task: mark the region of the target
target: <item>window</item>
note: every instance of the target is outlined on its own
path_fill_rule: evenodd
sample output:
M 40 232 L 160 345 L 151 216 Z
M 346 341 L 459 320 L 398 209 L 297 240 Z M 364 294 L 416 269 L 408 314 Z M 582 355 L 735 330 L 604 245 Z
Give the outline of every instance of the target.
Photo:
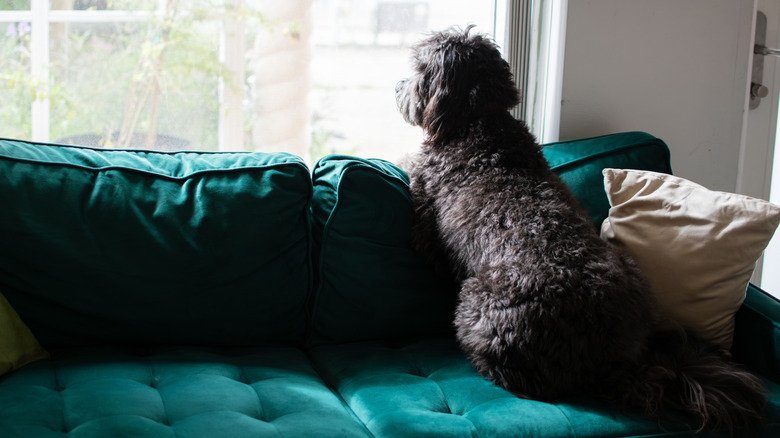
M 383 158 L 395 161 L 405 154 L 413 151 L 422 141 L 422 131 L 405 123 L 396 109 L 394 89 L 399 80 L 409 75 L 410 70 L 409 47 L 432 29 L 442 29 L 454 25 L 477 24 L 476 31 L 492 33 L 492 1 L 452 1 L 448 0 L 408 1 L 321 0 L 314 3 L 314 50 L 312 60 L 312 158 L 329 153 L 340 153 Z
M 163 150 L 233 150 L 290 151 L 312 162 L 325 154 L 340 153 L 396 160 L 417 147 L 423 138 L 419 128 L 406 125 L 396 110 L 394 85 L 409 72 L 409 47 L 429 31 L 457 25 L 477 24 L 477 31 L 485 33 L 504 32 L 502 14 L 513 1 L 477 0 L 0 0 L 0 30 L 6 33 L 0 45 L 0 136 L 103 147 L 153 148 Z

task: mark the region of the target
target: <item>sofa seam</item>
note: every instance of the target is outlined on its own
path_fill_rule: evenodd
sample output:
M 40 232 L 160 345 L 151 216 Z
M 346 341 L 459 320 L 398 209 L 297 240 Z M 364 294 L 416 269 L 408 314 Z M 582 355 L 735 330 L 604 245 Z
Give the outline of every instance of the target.
M 307 283 L 306 297 L 304 301 L 304 332 L 299 347 L 304 347 L 311 339 L 313 332 L 313 310 L 312 302 L 316 293 L 316 289 L 319 278 L 315 278 L 314 253 L 316 249 L 314 234 L 314 227 L 313 206 L 314 192 L 313 177 L 312 173 L 308 173 L 308 198 L 307 203 L 303 210 L 305 220 L 307 243 L 306 259 L 308 284 Z
M 261 418 L 256 419 L 264 423 L 272 424 L 272 420 L 266 420 L 267 416 L 265 407 L 263 404 L 260 394 L 258 390 L 253 384 L 249 384 L 247 381 L 244 367 L 241 367 L 241 382 L 248 386 L 254 392 L 257 399 L 259 410 L 259 414 Z M 274 425 L 277 434 L 281 435 L 279 432 L 278 427 Z
M 109 171 L 126 171 L 138 174 L 153 175 L 172 180 L 184 180 L 204 174 L 266 169 L 270 169 L 287 166 L 301 167 L 311 182 L 311 175 L 307 166 L 300 157 L 289 153 L 274 153 L 277 157 L 283 154 L 285 161 L 281 162 L 274 162 L 260 165 L 256 164 L 237 167 L 224 167 L 198 170 L 181 176 L 168 175 L 146 169 L 141 169 L 120 165 L 111 165 L 96 167 L 75 163 L 51 161 L 43 161 L 34 159 L 0 155 L 0 160 L 6 160 L 19 163 L 59 167 L 67 167 L 97 173 Z M 33 146 L 43 146 L 57 148 L 67 148 L 84 150 L 96 152 L 111 152 L 120 153 L 125 152 L 133 154 L 146 154 L 160 156 L 173 156 L 183 154 L 191 154 L 209 156 L 225 156 L 238 154 L 237 152 L 219 151 L 175 151 L 171 152 L 141 149 L 122 149 L 108 150 L 100 148 L 52 143 L 26 141 L 0 137 L 0 141 L 22 143 Z
M 52 361 L 50 364 L 55 380 L 55 386 L 60 398 L 62 409 L 60 413 L 61 421 L 61 433 L 67 434 L 70 432 L 65 416 L 66 409 L 64 396 L 59 374 L 57 368 Z
M 587 156 L 569 160 L 556 164 L 551 164 L 551 169 L 556 171 L 565 170 L 565 168 L 576 163 L 590 161 L 615 152 L 645 147 L 651 144 L 654 146 L 663 145 L 667 147 L 663 148 L 664 156 L 664 161 L 668 168 L 671 169 L 671 159 L 670 152 L 667 145 L 658 139 L 645 142 L 623 145 L 610 150 L 598 152 Z
M 375 435 L 368 429 L 367 424 L 363 422 L 357 414 L 347 402 L 341 393 L 330 380 L 326 378 L 326 374 L 323 369 L 314 358 L 311 353 L 310 349 L 304 349 L 303 352 L 311 367 L 315 372 L 320 380 L 328 389 L 340 402 L 345 409 L 351 416 L 370 437 L 375 437 Z
M 304 163 L 292 161 L 281 163 L 271 163 L 264 165 L 255 165 L 239 167 L 224 167 L 199 170 L 179 176 L 169 175 L 151 170 L 134 168 L 120 165 L 113 165 L 98 167 L 91 167 L 74 163 L 49 162 L 18 158 L 0 156 L 0 160 L 6 160 L 25 164 L 76 169 L 96 174 L 112 171 L 120 171 L 134 174 L 154 176 L 163 179 L 173 181 L 184 181 L 205 175 L 275 169 L 281 167 L 292 166 L 302 168 L 308 176 L 308 169 Z
M 562 144 L 579 143 L 585 141 L 625 135 L 642 135 L 647 136 L 653 138 L 658 138 L 645 131 L 637 130 L 628 130 L 630 131 L 625 131 L 592 136 L 591 137 L 577 138 L 566 140 L 561 140 L 552 142 L 547 144 L 554 145 Z
M 319 237 L 319 242 L 316 241 L 314 234 L 315 221 L 314 200 L 315 193 L 314 172 L 321 166 L 319 161 L 312 170 L 311 182 L 312 192 L 312 201 L 310 210 L 311 226 L 312 231 L 311 235 L 313 244 L 311 253 L 312 259 L 312 273 L 317 277 L 312 279 L 315 283 L 312 288 L 312 295 L 308 301 L 310 314 L 309 319 L 310 332 L 305 343 L 308 346 L 315 344 L 315 321 L 317 314 L 317 306 L 321 293 L 323 282 L 323 271 L 322 263 L 325 245 L 327 231 L 330 226 L 331 219 L 341 200 L 340 194 L 338 188 L 340 182 L 341 176 L 339 176 L 335 193 L 336 197 L 335 201 L 324 222 Z
M 552 404 L 561 414 L 566 420 L 569 429 L 570 435 L 573 438 L 578 438 L 579 436 L 573 424 L 571 419 L 567 413 L 557 404 Z
M 316 284 L 312 289 L 312 297 L 310 301 L 310 321 L 311 331 L 307 342 L 308 346 L 322 344 L 322 339 L 316 340 L 314 338 L 316 334 L 315 329 L 316 310 L 323 286 L 323 275 L 324 271 L 323 264 L 326 243 L 331 226 L 337 214 L 338 208 L 342 202 L 342 182 L 348 170 L 355 168 L 362 168 L 375 173 L 379 173 L 398 182 L 408 187 L 408 183 L 401 178 L 382 172 L 363 161 L 353 161 L 347 163 L 340 169 L 333 192 L 335 193 L 335 201 L 329 211 L 326 219 L 323 224 L 319 242 L 314 242 L 314 246 L 318 245 L 316 262 L 317 266 L 312 268 L 316 273 Z M 324 159 L 322 159 L 317 162 L 312 170 L 311 184 L 312 190 L 311 227 L 312 225 L 312 240 L 314 241 L 314 236 L 313 229 L 315 225 L 314 216 L 314 191 L 315 182 L 314 173 L 321 167 L 320 164 Z M 333 162 L 337 159 L 341 160 L 341 156 L 335 155 L 330 157 Z
M 464 412 L 463 414 L 455 414 L 452 410 L 452 408 L 449 403 L 443 388 L 437 379 L 432 378 L 430 375 L 425 377 L 427 379 L 434 382 L 438 387 L 445 405 L 449 414 L 456 415 L 466 420 L 471 424 L 473 432 L 479 437 L 483 437 L 483 433 L 479 429 L 472 419 L 466 415 L 474 409 L 474 408 Z
M 109 149 L 97 147 L 81 145 L 69 144 L 53 142 L 34 141 L 4 137 L 0 137 L 0 141 L 23 143 L 35 146 L 49 146 L 69 148 L 96 151 L 123 151 L 147 153 L 157 155 L 195 154 L 222 155 L 241 154 L 241 151 L 201 151 L 189 149 L 188 150 L 164 151 L 152 149 L 134 148 L 127 148 Z M 298 157 L 293 153 L 281 152 L 291 157 Z
M 160 399 L 161 404 L 163 408 L 163 424 L 169 427 L 173 427 L 169 417 L 168 410 L 165 400 L 159 388 L 155 382 L 155 374 L 154 363 L 147 357 L 144 359 L 147 361 L 150 378 L 150 386 L 155 389 Z

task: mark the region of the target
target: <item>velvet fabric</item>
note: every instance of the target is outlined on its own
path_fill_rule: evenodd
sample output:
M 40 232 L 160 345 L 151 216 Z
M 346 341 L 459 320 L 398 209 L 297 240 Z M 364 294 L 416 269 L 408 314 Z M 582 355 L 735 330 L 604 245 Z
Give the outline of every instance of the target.
M 291 437 L 309 436 L 326 437 L 557 437 L 694 436 L 693 426 L 684 419 L 659 425 L 636 412 L 626 412 L 585 397 L 570 397 L 551 404 L 521 399 L 483 379 L 470 366 L 451 337 L 426 337 L 414 340 L 375 341 L 319 346 L 305 352 L 293 347 L 239 348 L 169 347 L 139 349 L 119 348 L 72 348 L 52 351 L 52 361 L 39 361 L 0 379 L 0 436 L 10 438 L 63 437 Z M 773 437 L 780 433 L 780 399 L 771 397 L 767 427 L 742 436 L 754 438 Z M 778 394 L 780 386 L 771 380 L 765 380 L 771 392 Z M 697 436 L 726 438 L 726 432 L 707 433 Z
M 452 338 L 429 338 L 407 342 L 377 342 L 324 346 L 312 349 L 311 354 L 325 381 L 336 390 L 374 436 L 403 438 L 426 437 L 562 437 L 693 436 L 696 423 L 687 417 L 660 425 L 637 412 L 622 412 L 620 407 L 604 404 L 584 396 L 561 399 L 555 403 L 545 403 L 519 398 L 482 378 L 472 369 Z M 779 436 L 780 430 L 780 399 L 771 398 L 769 409 L 771 419 L 766 430 L 753 430 L 747 436 L 754 438 Z M 766 380 L 770 390 L 776 393 L 780 388 L 776 383 Z M 728 433 L 706 433 L 707 437 L 727 437 Z
M 310 288 L 308 211 L 312 189 L 307 168 L 300 158 L 287 154 L 239 153 L 166 153 L 59 146 L 0 139 L 0 205 L 4 206 L 0 219 L 0 290 L 45 348 L 80 345 L 157 344 L 239 345 L 302 342 L 305 333 L 307 300 Z
M 542 151 L 550 165 L 577 197 L 582 207 L 588 212 L 598 230 L 607 216 L 610 207 L 608 199 L 603 187 L 602 169 L 609 167 L 642 170 L 671 174 L 670 153 L 668 146 L 660 139 L 643 132 L 626 132 L 590 138 L 557 142 L 544 145 Z
M 52 360 L 36 362 L 5 378 L 0 384 L 0 436 L 7 438 L 24 438 L 66 436 L 74 438 L 99 437 L 131 437 L 135 438 L 186 437 L 198 438 L 231 437 L 363 437 L 370 436 L 338 397 L 321 381 L 306 355 L 299 349 L 290 347 L 246 348 L 156 348 L 139 350 L 108 348 L 75 348 L 52 351 Z
M 317 285 L 311 305 L 312 344 L 400 337 L 449 332 L 456 293 L 452 284 L 434 274 L 410 246 L 412 215 L 407 174 L 389 162 L 374 159 L 370 160 L 344 156 L 329 156 L 319 161 L 313 171 L 314 197 L 312 209 L 314 240 L 318 243 L 314 256 Z
M 314 196 L 312 206 L 313 235 L 317 246 L 314 253 L 314 269 L 317 280 L 311 307 L 312 344 L 394 338 L 414 335 L 450 332 L 458 286 L 434 275 L 409 245 L 412 216 L 406 173 L 387 161 L 334 155 L 320 159 L 313 171 Z M 668 148 L 662 141 L 646 133 L 631 132 L 581 140 L 547 144 L 542 150 L 550 165 L 574 191 L 583 206 L 600 226 L 610 207 L 603 189 L 601 170 L 610 164 L 626 164 L 662 172 L 670 172 Z
M 457 292 L 446 280 L 435 276 L 409 246 L 411 215 L 406 174 L 388 161 L 330 156 L 318 162 L 311 177 L 300 159 L 287 154 L 118 151 L 48 145 L 0 140 L 0 205 L 7 206 L 0 214 L 0 289 L 52 356 L 0 377 L 0 437 L 408 437 L 555 437 L 694 436 L 695 425 L 685 420 L 659 425 L 639 415 L 580 396 L 547 403 L 520 399 L 489 382 L 474 371 L 452 337 L 450 323 Z M 601 183 L 602 166 L 668 169 L 667 145 L 646 133 L 625 134 L 551 144 L 542 150 L 597 222 L 606 217 L 608 205 Z M 733 351 L 736 358 L 764 376 L 771 392 L 766 429 L 751 431 L 750 437 L 780 436 L 780 329 L 780 303 L 751 285 L 737 317 Z M 709 438 L 729 436 L 720 431 L 696 435 Z
M 735 358 L 741 362 L 749 365 L 751 369 L 775 381 L 780 383 L 780 301 L 751 283 L 746 292 L 746 296 L 742 306 L 735 315 L 735 328 L 732 352 Z

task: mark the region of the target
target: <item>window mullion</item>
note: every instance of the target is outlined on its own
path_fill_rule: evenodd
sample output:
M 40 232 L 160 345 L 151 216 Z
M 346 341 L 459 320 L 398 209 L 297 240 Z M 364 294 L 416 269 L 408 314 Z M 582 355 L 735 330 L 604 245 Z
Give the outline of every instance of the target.
M 31 0 L 31 39 L 30 43 L 31 59 L 31 75 L 34 86 L 35 96 L 32 105 L 32 140 L 45 142 L 50 140 L 50 110 L 48 93 L 49 83 L 49 7 L 48 0 Z
M 504 54 L 509 64 L 522 98 L 520 105 L 513 110 L 513 115 L 517 118 L 528 121 L 529 109 L 529 77 L 530 73 L 529 64 L 533 47 L 531 27 L 533 23 L 533 5 L 539 1 L 527 0 L 507 0 L 506 5 L 506 19 L 504 49 Z
M 242 6 L 240 0 L 226 0 L 226 13 L 222 18 L 220 38 L 220 61 L 225 70 L 220 80 L 219 131 L 218 146 L 219 150 L 242 150 L 244 146 L 244 117 L 243 108 L 245 69 L 246 37 L 245 39 L 246 23 L 239 10 Z

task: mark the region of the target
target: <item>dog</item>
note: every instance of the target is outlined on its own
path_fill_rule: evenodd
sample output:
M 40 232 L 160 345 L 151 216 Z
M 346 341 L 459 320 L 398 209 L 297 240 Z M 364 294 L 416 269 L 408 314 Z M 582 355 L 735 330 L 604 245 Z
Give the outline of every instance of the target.
M 415 218 L 411 243 L 437 271 L 453 279 L 460 287 L 454 319 L 457 341 L 479 373 L 520 397 L 550 402 L 569 395 L 587 394 L 628 407 L 637 407 L 660 422 L 679 417 L 695 420 L 700 429 L 727 428 L 733 432 L 762 422 L 766 403 L 764 383 L 728 360 L 727 356 L 681 329 L 662 330 L 655 300 L 633 259 L 600 238 L 598 232 L 567 186 L 550 168 L 527 124 L 512 117 L 510 110 L 519 103 L 519 94 L 509 67 L 492 40 L 467 28 L 436 32 L 412 49 L 413 74 L 396 85 L 396 99 L 404 120 L 424 130 L 425 139 L 408 172 Z

